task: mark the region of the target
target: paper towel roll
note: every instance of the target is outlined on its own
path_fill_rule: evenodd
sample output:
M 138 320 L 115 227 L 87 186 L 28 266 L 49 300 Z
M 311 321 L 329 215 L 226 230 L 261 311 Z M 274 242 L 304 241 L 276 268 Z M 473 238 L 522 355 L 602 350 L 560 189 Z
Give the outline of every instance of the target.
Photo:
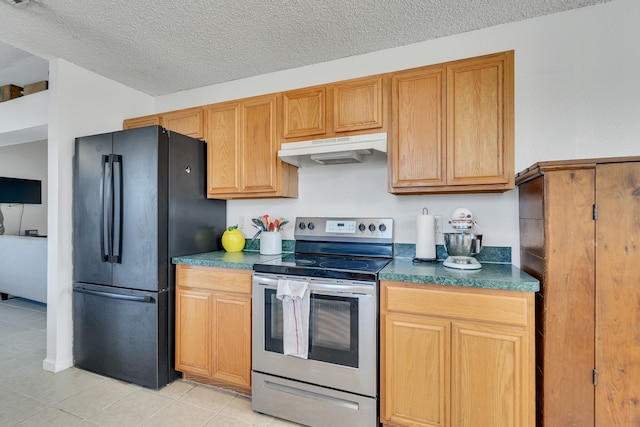
M 436 245 L 435 222 L 435 216 L 431 215 L 418 215 L 416 218 L 416 258 L 423 259 L 436 259 Z

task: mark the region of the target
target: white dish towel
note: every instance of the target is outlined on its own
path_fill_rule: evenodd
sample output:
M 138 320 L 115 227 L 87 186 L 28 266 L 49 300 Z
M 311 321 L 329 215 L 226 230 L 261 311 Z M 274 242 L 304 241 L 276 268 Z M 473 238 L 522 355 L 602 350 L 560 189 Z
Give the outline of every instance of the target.
M 280 279 L 278 281 L 276 297 L 282 301 L 283 311 L 283 334 L 284 354 L 306 359 L 308 358 L 308 340 L 310 303 L 310 299 L 308 287 L 308 282 Z

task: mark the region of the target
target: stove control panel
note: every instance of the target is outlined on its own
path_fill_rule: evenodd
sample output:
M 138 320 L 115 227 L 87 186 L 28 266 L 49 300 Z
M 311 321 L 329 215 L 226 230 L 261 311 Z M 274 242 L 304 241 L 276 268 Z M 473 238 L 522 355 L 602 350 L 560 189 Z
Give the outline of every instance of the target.
M 392 242 L 393 238 L 393 218 L 347 218 L 325 217 L 298 217 L 296 220 L 295 236 L 296 240 L 316 240 L 359 241 L 387 241 Z
M 327 220 L 325 224 L 325 231 L 329 233 L 348 233 L 352 234 L 356 232 L 356 222 L 349 220 L 345 221 L 337 220 Z

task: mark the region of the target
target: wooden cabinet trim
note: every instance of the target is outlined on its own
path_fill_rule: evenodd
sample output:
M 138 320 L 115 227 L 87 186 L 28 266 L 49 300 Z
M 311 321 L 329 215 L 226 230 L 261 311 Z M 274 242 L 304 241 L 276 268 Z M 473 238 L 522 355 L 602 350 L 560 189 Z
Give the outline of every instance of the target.
M 206 289 L 224 292 L 231 292 L 249 295 L 251 294 L 251 289 L 252 271 L 248 270 L 208 267 L 179 264 L 176 267 L 176 280 L 177 286 L 184 287 Z
M 382 281 L 382 303 L 386 310 L 393 312 L 399 312 L 419 315 L 426 313 L 449 318 L 473 320 L 520 326 L 530 326 L 531 320 L 534 294 L 529 292 L 471 289 L 467 288 L 463 290 L 447 286 L 414 284 L 402 282 L 394 282 Z

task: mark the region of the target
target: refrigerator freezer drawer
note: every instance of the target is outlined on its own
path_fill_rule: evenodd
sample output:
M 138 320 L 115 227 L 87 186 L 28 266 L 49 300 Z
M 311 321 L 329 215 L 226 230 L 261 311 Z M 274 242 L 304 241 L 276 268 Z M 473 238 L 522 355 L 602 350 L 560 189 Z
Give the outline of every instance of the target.
M 74 284 L 73 293 L 73 324 L 74 334 L 73 353 L 75 366 L 103 375 L 155 389 L 161 388 L 169 382 L 169 370 L 167 336 L 166 326 L 168 310 L 168 293 L 140 291 L 88 284 Z

